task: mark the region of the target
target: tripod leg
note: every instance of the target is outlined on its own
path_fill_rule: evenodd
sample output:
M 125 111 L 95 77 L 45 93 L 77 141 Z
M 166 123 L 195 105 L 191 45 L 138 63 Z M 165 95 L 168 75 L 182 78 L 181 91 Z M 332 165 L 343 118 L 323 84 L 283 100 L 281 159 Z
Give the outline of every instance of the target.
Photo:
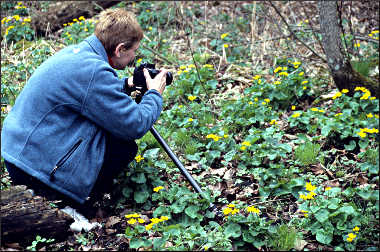
M 198 184 L 191 175 L 186 169 L 177 157 L 172 151 L 170 148 L 158 132 L 153 126 L 150 130 L 150 131 L 156 139 L 164 149 L 165 151 L 176 165 L 180 170 L 182 174 L 186 177 L 189 182 L 197 192 L 201 194 L 203 197 L 203 192 Z

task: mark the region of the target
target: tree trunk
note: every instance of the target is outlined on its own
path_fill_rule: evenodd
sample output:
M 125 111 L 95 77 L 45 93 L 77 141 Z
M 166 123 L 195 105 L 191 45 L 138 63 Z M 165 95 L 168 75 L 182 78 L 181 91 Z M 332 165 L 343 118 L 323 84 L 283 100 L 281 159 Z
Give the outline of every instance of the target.
M 69 215 L 50 205 L 50 202 L 39 196 L 33 197 L 32 192 L 25 187 L 27 186 L 13 186 L 9 189 L 1 192 L 1 208 L 0 212 L 1 220 L 1 244 L 11 243 L 15 242 L 22 243 L 30 243 L 35 239 L 36 235 L 42 236 L 40 237 L 61 239 L 65 238 L 69 233 L 70 224 L 74 221 Z
M 379 97 L 379 84 L 378 82 L 365 77 L 353 69 L 348 57 L 345 53 L 342 43 L 341 37 L 342 33 L 342 28 L 339 24 L 338 19 L 338 6 L 336 1 L 321 1 L 318 3 L 319 7 L 319 15 L 322 38 L 322 44 L 326 55 L 327 61 L 331 74 L 336 85 L 339 90 L 346 89 L 350 91 L 349 95 L 352 95 L 356 86 L 363 86 L 370 90 L 373 96 Z
M 104 9 L 111 7 L 122 1 L 60 1 L 56 2 L 51 2 L 48 7 L 48 10 L 46 11 L 37 10 L 33 5 L 38 5 L 39 3 L 29 2 L 33 10 L 32 15 L 32 26 L 36 32 L 38 36 L 45 36 L 49 32 L 53 33 L 64 27 L 63 24 L 70 22 L 75 18 L 82 16 L 88 18 L 93 16 L 98 13 Z

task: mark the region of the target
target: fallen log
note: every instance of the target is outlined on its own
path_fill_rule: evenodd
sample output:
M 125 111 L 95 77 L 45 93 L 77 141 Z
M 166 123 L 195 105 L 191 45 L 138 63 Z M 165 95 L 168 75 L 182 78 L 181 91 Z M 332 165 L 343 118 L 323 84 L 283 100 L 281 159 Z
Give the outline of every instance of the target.
M 33 196 L 33 192 L 23 185 L 21 186 L 12 186 L 8 189 L 1 192 L 1 208 L 0 212 L 1 224 L 1 245 L 14 242 L 23 243 L 30 243 L 35 239 L 36 235 L 47 238 L 54 238 L 57 240 L 61 240 L 70 235 L 70 224 L 75 220 L 67 214 L 52 206 L 54 202 L 48 201 L 44 198 L 39 196 Z
M 53 1 L 49 4 L 47 9 L 39 9 L 39 5 L 38 1 L 36 2 L 31 1 L 27 4 L 30 7 L 31 11 L 32 26 L 38 36 L 46 36 L 48 32 L 54 33 L 59 30 L 63 28 L 63 24 L 71 22 L 74 18 L 78 18 L 81 16 L 88 18 L 92 17 L 97 14 L 103 10 L 111 7 L 117 4 L 122 1 L 57 1 Z

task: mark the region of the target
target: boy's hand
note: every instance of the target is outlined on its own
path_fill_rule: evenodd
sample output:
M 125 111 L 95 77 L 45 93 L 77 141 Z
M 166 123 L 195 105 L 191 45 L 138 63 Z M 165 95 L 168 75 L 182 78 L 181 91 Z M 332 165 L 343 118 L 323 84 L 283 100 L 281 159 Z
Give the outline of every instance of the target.
M 157 90 L 162 96 L 162 94 L 166 86 L 166 75 L 168 71 L 166 70 L 161 70 L 160 73 L 157 74 L 154 79 L 151 78 L 147 69 L 145 68 L 142 70 L 144 71 L 144 75 L 146 79 L 147 87 L 148 90 L 153 89 Z

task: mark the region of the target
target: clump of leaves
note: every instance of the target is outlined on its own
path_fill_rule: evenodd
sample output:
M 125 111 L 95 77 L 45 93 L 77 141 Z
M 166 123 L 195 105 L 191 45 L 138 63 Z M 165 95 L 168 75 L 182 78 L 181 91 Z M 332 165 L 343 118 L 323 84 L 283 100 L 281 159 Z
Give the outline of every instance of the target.
M 301 163 L 303 165 L 309 165 L 314 164 L 318 162 L 318 155 L 320 150 L 320 146 L 319 144 L 315 144 L 311 142 L 305 142 L 307 143 L 301 145 L 296 148 L 294 153 L 295 159 Z

